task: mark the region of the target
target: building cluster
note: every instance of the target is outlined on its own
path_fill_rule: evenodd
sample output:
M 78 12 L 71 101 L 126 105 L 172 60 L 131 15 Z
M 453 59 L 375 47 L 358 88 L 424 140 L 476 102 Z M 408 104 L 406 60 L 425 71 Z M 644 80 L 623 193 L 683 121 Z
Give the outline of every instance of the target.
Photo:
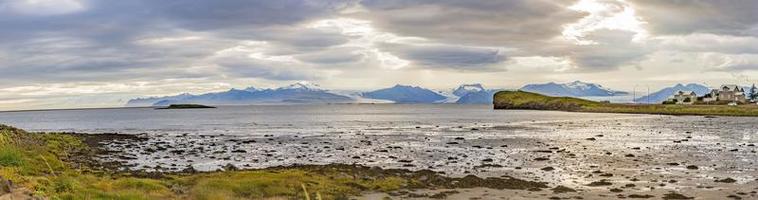
M 748 92 L 738 85 L 722 85 L 721 87 L 712 90 L 708 93 L 702 96 L 698 96 L 694 91 L 677 91 L 663 104 L 725 104 L 732 105 L 754 103 L 758 101 L 758 89 L 754 84 Z

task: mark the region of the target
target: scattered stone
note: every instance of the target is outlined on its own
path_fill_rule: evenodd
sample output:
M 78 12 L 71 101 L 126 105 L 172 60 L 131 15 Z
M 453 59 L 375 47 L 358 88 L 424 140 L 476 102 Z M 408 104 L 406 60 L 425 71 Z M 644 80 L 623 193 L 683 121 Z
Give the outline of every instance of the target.
M 646 195 L 633 194 L 626 196 L 629 198 L 650 198 L 655 197 L 655 196 L 647 194 Z
M 687 196 L 671 191 L 673 192 L 668 193 L 663 196 L 663 199 L 667 200 L 672 199 L 694 199 L 694 197 L 687 197 Z
M 558 186 L 556 187 L 552 189 L 551 190 L 555 193 L 562 193 L 575 192 L 577 191 L 573 189 L 565 186 Z
M 738 182 L 734 179 L 730 178 L 724 178 L 726 179 L 716 180 L 713 182 L 728 183 L 733 183 Z
M 592 182 L 589 184 L 585 186 L 595 187 L 604 186 L 609 186 L 613 184 L 607 181 L 609 180 L 603 179 L 599 181 Z

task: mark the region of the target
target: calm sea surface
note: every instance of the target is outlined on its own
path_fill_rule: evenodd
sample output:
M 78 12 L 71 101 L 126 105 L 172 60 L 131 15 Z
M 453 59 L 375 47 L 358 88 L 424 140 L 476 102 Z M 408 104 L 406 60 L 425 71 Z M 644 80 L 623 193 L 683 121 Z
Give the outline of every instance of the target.
M 495 124 L 536 121 L 595 119 L 608 119 L 635 115 L 599 114 L 534 111 L 517 111 L 493 110 L 490 105 L 458 105 L 446 104 L 428 105 L 362 104 L 358 105 L 341 104 L 333 105 L 230 106 L 209 109 L 161 110 L 147 108 L 33 111 L 29 112 L 0 112 L 0 123 L 14 126 L 31 131 L 60 131 L 90 133 L 122 133 L 127 134 L 150 133 L 169 134 L 184 133 L 197 134 L 256 135 L 267 134 L 316 133 L 332 131 L 341 128 L 376 126 L 398 127 L 422 125 L 468 126 L 473 123 L 484 124 Z

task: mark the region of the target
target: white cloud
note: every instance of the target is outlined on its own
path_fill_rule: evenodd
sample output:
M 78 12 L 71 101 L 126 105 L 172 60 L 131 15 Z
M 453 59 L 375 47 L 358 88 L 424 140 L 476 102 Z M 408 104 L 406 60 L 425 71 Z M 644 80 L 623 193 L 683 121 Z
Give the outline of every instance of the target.
M 0 11 L 11 12 L 26 15 L 37 15 L 41 16 L 66 14 L 78 12 L 82 11 L 86 9 L 85 3 L 80 0 L 9 0 L 0 4 Z

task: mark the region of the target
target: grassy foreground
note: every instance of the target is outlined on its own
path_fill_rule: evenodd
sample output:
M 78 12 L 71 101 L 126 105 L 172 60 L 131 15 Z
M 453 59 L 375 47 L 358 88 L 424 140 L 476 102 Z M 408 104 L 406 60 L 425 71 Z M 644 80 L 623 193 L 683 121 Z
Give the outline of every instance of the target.
M 69 134 L 47 133 L 30 133 L 8 126 L 0 125 L 0 177 L 3 181 L 10 180 L 13 184 L 14 193 L 21 191 L 25 195 L 50 199 L 310 199 L 343 199 L 350 195 L 356 195 L 363 191 L 390 191 L 413 184 L 409 179 L 396 176 L 389 176 L 358 178 L 349 173 L 343 173 L 337 168 L 322 167 L 317 170 L 290 168 L 275 169 L 162 175 L 144 179 L 138 176 L 93 169 L 82 163 L 87 163 L 79 159 L 83 157 L 91 157 L 89 149 L 78 137 Z
M 604 103 L 568 97 L 552 97 L 539 94 L 521 91 L 502 91 L 495 94 L 493 103 L 495 109 L 513 109 L 536 110 L 550 110 L 578 112 L 617 113 L 648 114 L 679 115 L 701 115 L 724 116 L 758 116 L 758 106 L 754 105 L 742 105 L 738 106 L 718 105 L 665 105 L 659 104 L 649 105 Z

